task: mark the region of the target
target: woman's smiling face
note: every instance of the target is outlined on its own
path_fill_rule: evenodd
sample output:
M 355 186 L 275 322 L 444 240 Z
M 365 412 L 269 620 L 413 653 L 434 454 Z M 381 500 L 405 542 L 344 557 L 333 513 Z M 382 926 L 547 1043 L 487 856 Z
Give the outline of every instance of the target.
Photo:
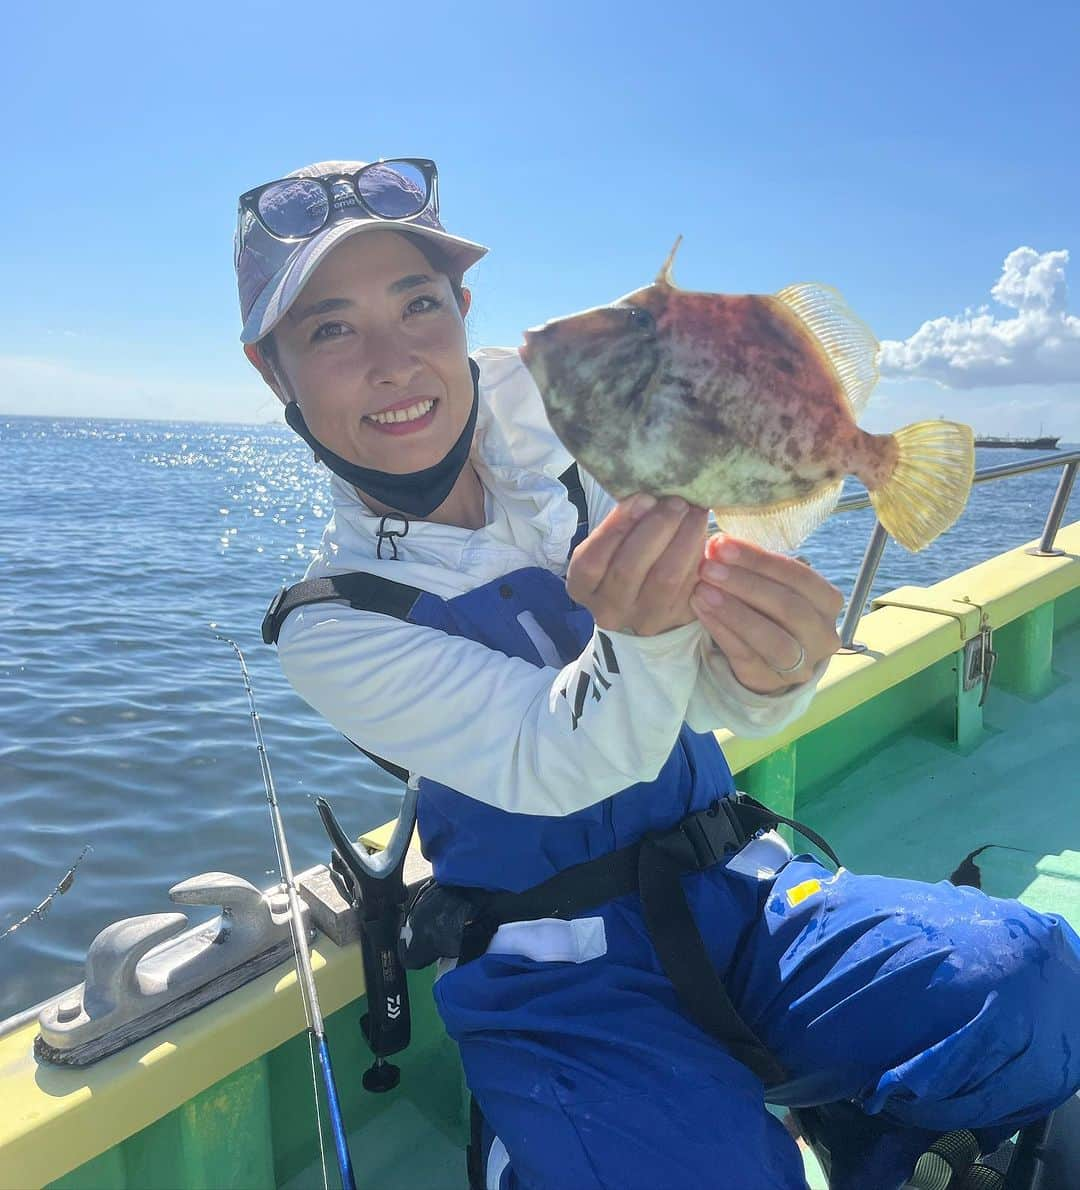
M 380 229 L 351 236 L 336 247 L 318 267 L 273 333 L 279 369 L 313 436 L 334 452 L 354 464 L 397 474 L 420 470 L 439 462 L 456 442 L 470 414 L 474 395 L 463 320 L 470 300 L 466 289 L 460 307 L 448 277 L 437 271 L 407 235 Z

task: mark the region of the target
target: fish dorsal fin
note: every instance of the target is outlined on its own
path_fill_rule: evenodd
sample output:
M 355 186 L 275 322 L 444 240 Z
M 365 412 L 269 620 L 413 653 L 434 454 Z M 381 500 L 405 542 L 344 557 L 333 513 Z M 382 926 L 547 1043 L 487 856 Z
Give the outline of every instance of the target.
M 838 291 L 824 285 L 809 283 L 787 287 L 774 296 L 797 315 L 815 336 L 833 364 L 854 414 L 858 414 L 865 406 L 878 380 L 878 365 L 879 344 L 872 332 L 849 308 Z
M 755 508 L 713 509 L 719 527 L 728 535 L 750 541 L 768 550 L 793 550 L 830 516 L 839 499 L 843 485 L 841 481 L 828 484 L 807 498 L 778 507 Z
M 681 233 L 677 238 L 662 268 L 657 276 L 655 283 L 674 287 L 674 282 L 672 272 L 674 259 L 683 238 Z

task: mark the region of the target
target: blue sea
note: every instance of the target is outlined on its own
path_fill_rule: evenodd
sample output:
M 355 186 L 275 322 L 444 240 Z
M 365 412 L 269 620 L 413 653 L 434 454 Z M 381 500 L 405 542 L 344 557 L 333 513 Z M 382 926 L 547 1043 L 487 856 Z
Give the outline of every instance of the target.
M 69 890 L 42 916 L 0 939 L 0 1019 L 81 980 L 85 950 L 98 931 L 121 917 L 171 910 L 168 887 L 198 872 L 227 871 L 267 888 L 277 877 L 274 846 L 244 689 L 235 655 L 212 635 L 211 621 L 245 650 L 296 870 L 326 859 L 328 848 L 312 799 L 325 794 L 351 832 L 372 827 L 395 814 L 399 790 L 292 693 L 258 632 L 263 610 L 280 584 L 298 580 L 330 514 L 328 475 L 285 427 L 0 417 L 0 563 L 0 935 L 48 895 L 85 847 L 89 847 Z M 1039 535 L 1060 471 L 1050 470 L 976 488 L 964 518 L 930 548 L 915 557 L 889 542 L 874 593 L 910 583 L 926 584 Z M 869 509 L 835 518 L 811 537 L 799 551 L 843 590 L 850 592 L 873 522 Z M 980 451 L 979 467 L 1031 456 L 1025 451 Z

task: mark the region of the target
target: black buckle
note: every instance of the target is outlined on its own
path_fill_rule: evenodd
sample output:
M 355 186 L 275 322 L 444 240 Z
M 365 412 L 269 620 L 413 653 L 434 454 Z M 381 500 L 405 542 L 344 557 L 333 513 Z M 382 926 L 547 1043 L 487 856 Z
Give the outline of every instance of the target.
M 743 828 L 728 797 L 713 802 L 709 808 L 689 816 L 672 828 L 655 836 L 651 840 L 669 859 L 673 859 L 683 872 L 702 871 L 724 860 L 737 852 L 750 836 Z
M 739 816 L 736 801 L 730 797 L 716 800 L 705 812 L 701 820 L 703 832 L 716 856 L 715 862 L 723 861 L 739 851 L 754 833 L 747 831 Z
M 721 857 L 717 855 L 714 843 L 699 814 L 680 823 L 680 829 L 692 848 L 698 869 L 705 869 L 715 864 Z
M 262 620 L 261 633 L 264 644 L 270 645 L 276 643 L 277 635 L 276 619 L 287 594 L 288 588 L 283 586 L 271 602 Z

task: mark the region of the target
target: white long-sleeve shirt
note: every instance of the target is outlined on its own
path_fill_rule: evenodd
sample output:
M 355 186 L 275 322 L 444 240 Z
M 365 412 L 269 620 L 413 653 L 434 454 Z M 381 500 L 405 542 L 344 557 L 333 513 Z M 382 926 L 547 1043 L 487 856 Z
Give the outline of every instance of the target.
M 699 622 L 649 637 L 597 630 L 580 656 L 564 666 L 536 623 L 524 625 L 548 664 L 543 669 L 465 638 L 333 602 L 300 607 L 287 618 L 279 638 L 280 661 L 290 682 L 305 700 L 353 742 L 409 770 L 510 812 L 557 816 L 583 809 L 634 783 L 654 779 L 674 745 L 683 721 L 699 732 L 725 727 L 742 736 L 770 735 L 805 711 L 826 664 L 823 660 L 803 685 L 777 695 L 762 695 L 743 688 Z M 362 570 L 451 599 L 522 567 L 539 566 L 563 577 L 578 516 L 559 477 L 573 461 L 549 425 L 539 392 L 515 350 L 493 347 L 478 351 L 480 403 L 471 459 L 485 488 L 486 524 L 477 530 L 424 521 L 410 521 L 407 536 L 397 538 L 398 559 L 376 557 L 380 516 L 372 513 L 351 485 L 336 477 L 332 481 L 334 512 L 306 578 Z M 598 525 L 615 503 L 586 472 L 581 472 L 591 527 Z

